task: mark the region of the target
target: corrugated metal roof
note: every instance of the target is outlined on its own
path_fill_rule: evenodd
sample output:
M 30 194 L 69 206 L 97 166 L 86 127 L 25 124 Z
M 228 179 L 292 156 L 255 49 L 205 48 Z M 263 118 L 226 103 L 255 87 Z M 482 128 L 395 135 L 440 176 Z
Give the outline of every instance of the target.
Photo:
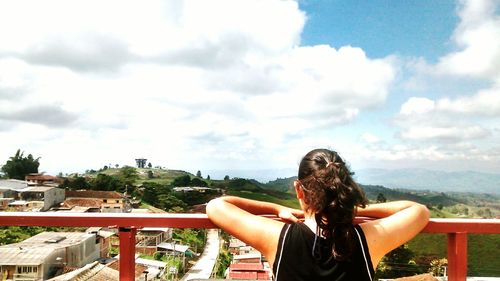
M 38 265 L 44 262 L 44 259 L 54 251 L 55 251 L 55 248 L 43 247 L 21 247 L 0 247 L 0 265 Z
M 28 186 L 26 181 L 12 179 L 8 179 L 6 180 L 0 180 L 0 189 L 4 189 L 21 190 L 27 187 Z
M 189 246 L 185 245 L 168 243 L 161 243 L 156 246 L 159 248 L 161 248 L 173 251 L 181 252 L 185 252 L 188 250 Z
M 31 186 L 22 190 L 21 192 L 44 192 L 55 188 L 57 187 L 49 186 Z
M 0 246 L 0 264 L 5 265 L 14 265 L 18 264 L 25 265 L 37 265 L 43 262 L 43 260 L 55 250 L 61 248 L 78 244 L 95 235 L 92 234 L 83 233 L 77 232 L 43 232 L 21 242 Z

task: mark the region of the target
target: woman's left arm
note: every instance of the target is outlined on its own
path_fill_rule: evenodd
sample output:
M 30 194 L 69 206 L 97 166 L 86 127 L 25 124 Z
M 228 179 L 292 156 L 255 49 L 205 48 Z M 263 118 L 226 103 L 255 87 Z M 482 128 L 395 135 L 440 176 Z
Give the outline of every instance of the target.
M 217 226 L 261 252 L 272 263 L 274 261 L 280 233 L 284 223 L 282 222 L 260 216 L 265 214 L 276 215 L 285 220 L 292 221 L 297 221 L 299 217 L 303 216 L 302 211 L 289 208 L 277 204 L 230 196 L 225 196 L 210 201 L 207 206 L 206 211 L 209 218 Z

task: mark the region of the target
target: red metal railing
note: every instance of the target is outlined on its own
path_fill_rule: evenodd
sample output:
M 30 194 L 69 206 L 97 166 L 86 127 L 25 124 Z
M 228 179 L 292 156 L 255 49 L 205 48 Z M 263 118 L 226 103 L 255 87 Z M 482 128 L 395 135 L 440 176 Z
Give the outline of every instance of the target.
M 120 251 L 120 280 L 135 280 L 135 237 L 137 229 L 145 227 L 197 228 L 216 228 L 204 214 L 128 214 L 122 213 L 118 214 L 112 213 L 38 213 L 16 212 L 0 212 L 0 226 L 54 226 L 87 227 L 95 226 L 106 227 L 115 227 L 119 229 Z M 448 233 L 448 281 L 465 281 L 467 274 L 467 233 L 500 234 L 500 219 L 431 219 L 428 224 L 422 232 L 431 233 Z M 357 218 L 357 223 L 368 219 L 362 218 Z

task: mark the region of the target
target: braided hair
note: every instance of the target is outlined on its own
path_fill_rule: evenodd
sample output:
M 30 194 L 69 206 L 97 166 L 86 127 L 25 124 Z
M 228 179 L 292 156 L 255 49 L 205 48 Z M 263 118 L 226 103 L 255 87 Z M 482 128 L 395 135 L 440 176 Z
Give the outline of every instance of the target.
M 355 214 L 355 209 L 360 206 L 365 208 L 367 201 L 364 192 L 352 178 L 353 174 L 349 171 L 341 157 L 334 151 L 326 149 L 315 149 L 306 154 L 303 158 L 299 167 L 298 178 L 304 193 L 304 202 L 306 203 L 308 210 L 314 212 L 318 228 L 317 235 L 323 236 L 331 247 L 332 258 L 340 261 L 349 259 L 354 249 L 354 234 L 353 221 Z

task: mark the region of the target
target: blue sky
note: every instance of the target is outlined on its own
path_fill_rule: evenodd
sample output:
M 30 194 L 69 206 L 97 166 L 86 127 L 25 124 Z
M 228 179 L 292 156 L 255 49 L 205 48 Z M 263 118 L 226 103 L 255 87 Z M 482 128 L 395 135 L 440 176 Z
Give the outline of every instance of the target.
M 500 32 L 499 0 L 392 1 L 260 0 L 106 1 L 20 0 L 0 3 L 0 164 L 20 149 L 41 158 L 41 170 L 50 174 L 80 172 L 108 165 L 133 165 L 136 157 L 146 157 L 153 165 L 196 172 L 251 170 L 275 171 L 276 177 L 289 176 L 304 153 L 316 147 L 328 147 L 339 151 L 355 170 L 366 168 L 421 168 L 450 171 L 467 170 L 498 172 L 500 168 Z
M 337 1 L 320 0 L 316 1 L 299 1 L 300 7 L 307 12 L 308 20 L 303 32 L 302 45 L 328 44 L 336 48 L 347 45 L 361 47 L 369 57 L 383 57 L 396 54 L 402 56 L 423 57 L 430 61 L 434 61 L 454 48 L 450 38 L 459 20 L 456 13 L 456 1 L 449 0 L 437 1 L 391 1 L 387 0 L 381 1 Z

